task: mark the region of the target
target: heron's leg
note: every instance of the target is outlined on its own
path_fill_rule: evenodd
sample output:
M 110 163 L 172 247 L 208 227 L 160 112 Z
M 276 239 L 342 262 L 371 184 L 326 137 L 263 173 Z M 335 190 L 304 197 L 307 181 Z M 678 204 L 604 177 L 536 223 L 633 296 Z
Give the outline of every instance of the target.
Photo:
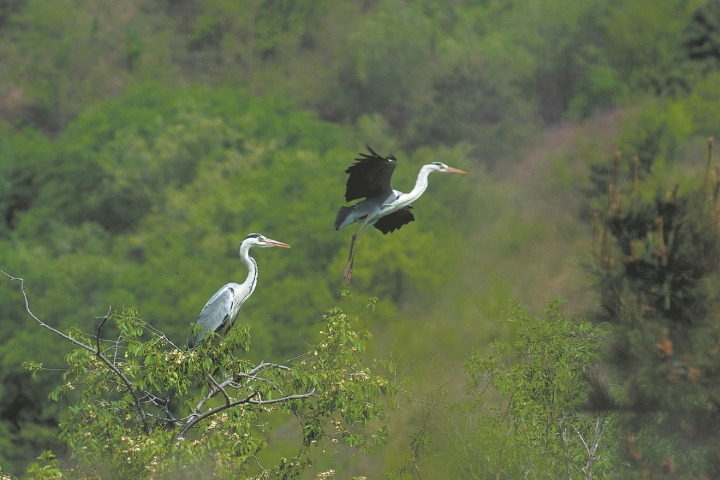
M 352 277 L 352 270 L 356 248 L 357 242 L 362 234 L 368 227 L 373 224 L 363 223 L 353 236 L 351 241 L 350 252 L 347 264 L 345 270 L 344 274 L 344 278 L 346 286 L 348 286 Z
M 360 232 L 353 234 L 351 242 L 349 258 L 345 269 L 344 274 L 345 285 L 348 286 L 350 283 L 352 276 L 352 270 L 355 252 L 355 248 L 358 234 Z

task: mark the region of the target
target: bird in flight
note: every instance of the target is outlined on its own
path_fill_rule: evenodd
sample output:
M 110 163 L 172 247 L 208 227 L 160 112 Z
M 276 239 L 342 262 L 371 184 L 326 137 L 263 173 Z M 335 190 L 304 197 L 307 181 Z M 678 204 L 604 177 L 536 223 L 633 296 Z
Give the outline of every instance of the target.
M 193 349 L 212 332 L 225 336 L 235 321 L 243 304 L 252 294 L 256 287 L 258 272 L 256 261 L 249 254 L 249 250 L 254 247 L 267 248 L 273 247 L 290 248 L 288 244 L 270 239 L 258 233 L 251 233 L 244 238 L 240 245 L 239 256 L 248 269 L 247 279 L 241 284 L 230 282 L 221 288 L 210 298 L 202 309 L 187 343 L 188 349 Z
M 418 174 L 415 185 L 410 192 L 405 193 L 392 189 L 391 178 L 398 160 L 392 155 L 383 158 L 368 146 L 369 154 L 361 153 L 354 163 L 344 171 L 349 175 L 346 185 L 345 198 L 347 202 L 363 198 L 360 202 L 353 205 L 340 207 L 335 218 L 335 229 L 337 230 L 356 222 L 361 224 L 352 238 L 349 257 L 344 274 L 345 285 L 349 285 L 352 277 L 352 270 L 357 240 L 362 232 L 373 225 L 384 234 L 395 231 L 415 219 L 411 211 L 411 203 L 419 198 L 428 187 L 428 176 L 433 172 L 444 173 L 466 174 L 467 172 L 446 165 L 440 162 L 433 162 L 422 166 Z

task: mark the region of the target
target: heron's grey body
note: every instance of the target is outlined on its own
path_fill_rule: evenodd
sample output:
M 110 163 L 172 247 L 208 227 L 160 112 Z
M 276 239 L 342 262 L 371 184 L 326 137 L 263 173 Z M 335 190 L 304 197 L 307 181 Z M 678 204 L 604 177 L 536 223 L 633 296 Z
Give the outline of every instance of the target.
M 354 205 L 340 208 L 336 216 L 335 225 L 336 230 L 356 222 L 362 224 L 352 238 L 349 258 L 345 271 L 345 283 L 349 284 L 352 274 L 352 269 L 357 239 L 363 231 L 372 226 L 386 234 L 393 231 L 414 220 L 411 203 L 420 197 L 428 187 L 428 177 L 433 172 L 466 174 L 466 172 L 446 165 L 440 162 L 432 162 L 421 167 L 414 186 L 410 192 L 406 193 L 393 189 L 391 183 L 391 178 L 398 161 L 393 155 L 382 157 L 369 147 L 370 155 L 361 153 L 361 157 L 345 171 L 349 176 L 346 185 L 345 201 L 365 198 Z
M 338 230 L 353 223 L 366 223 L 368 227 L 377 225 L 378 220 L 394 212 L 388 209 L 398 198 L 403 193 L 394 189 L 389 195 L 381 197 L 367 198 L 354 205 L 347 207 L 341 207 L 336 217 L 335 225 L 335 229 Z M 384 233 L 388 233 L 415 219 L 409 211 L 409 216 L 405 222 L 391 229 L 385 229 L 378 227 Z M 383 210 L 383 206 L 386 206 L 385 215 L 380 215 Z
M 222 336 L 226 335 L 238 316 L 242 305 L 253 293 L 257 284 L 258 270 L 256 261 L 249 254 L 249 250 L 254 247 L 260 247 L 264 248 L 273 247 L 290 248 L 287 244 L 270 239 L 260 234 L 252 233 L 247 236 L 240 245 L 239 256 L 248 269 L 247 279 L 241 284 L 232 282 L 225 285 L 216 292 L 208 301 L 202 309 L 196 322 L 196 326 L 188 341 L 188 348 L 193 349 L 213 331 Z

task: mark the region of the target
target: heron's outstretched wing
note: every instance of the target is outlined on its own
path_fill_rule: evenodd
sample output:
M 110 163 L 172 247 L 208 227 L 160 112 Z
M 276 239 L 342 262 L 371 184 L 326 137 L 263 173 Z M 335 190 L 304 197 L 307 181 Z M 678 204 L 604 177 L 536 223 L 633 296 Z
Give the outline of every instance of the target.
M 345 200 L 349 201 L 361 198 L 371 198 L 380 197 L 384 198 L 390 195 L 393 190 L 391 186 L 391 177 L 398 161 L 392 156 L 386 158 L 381 156 L 368 147 L 370 154 L 360 153 L 360 158 L 357 158 L 355 163 L 345 170 L 349 175 L 346 185 Z
M 188 341 L 188 348 L 193 349 L 207 336 L 212 332 L 216 332 L 220 333 L 223 329 L 229 328 L 230 316 L 233 309 L 235 284 L 230 283 L 225 285 L 212 296 L 201 310 L 192 334 Z
M 374 227 L 381 231 L 384 235 L 400 228 L 404 225 L 414 220 L 414 216 L 411 211 L 412 206 L 408 206 L 402 208 L 397 211 L 382 217 L 374 223 Z

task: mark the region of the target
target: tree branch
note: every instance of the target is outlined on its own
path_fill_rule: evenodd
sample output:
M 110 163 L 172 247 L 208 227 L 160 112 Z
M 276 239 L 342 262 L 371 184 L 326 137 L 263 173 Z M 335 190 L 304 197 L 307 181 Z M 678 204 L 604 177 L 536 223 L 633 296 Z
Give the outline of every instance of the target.
M 111 310 L 112 308 L 110 305 L 106 314 L 102 319 L 101 323 L 98 325 L 98 329 L 96 337 L 96 350 L 97 354 L 99 354 L 101 350 L 100 348 L 101 332 L 104 325 L 107 321 L 111 314 Z M 95 318 L 100 319 L 100 316 Z M 112 364 L 115 364 L 114 360 Z
M 79 347 L 96 355 L 122 382 L 127 390 L 132 396 L 146 432 L 148 434 L 152 433 L 152 427 L 148 421 L 146 413 L 142 407 L 138 396 L 131 381 L 106 357 L 101 353 L 99 343 L 99 336 L 100 330 L 107 319 L 103 320 L 98 330 L 97 349 L 78 340 L 47 324 L 38 318 L 30 309 L 28 296 L 24 286 L 24 279 L 22 278 L 13 276 L 2 270 L 0 272 L 13 281 L 19 281 L 21 290 L 24 300 L 26 312 L 42 327 L 47 329 L 71 343 Z
M 210 392 L 209 395 L 210 397 L 214 395 L 219 390 L 223 395 L 226 401 L 226 405 L 228 405 L 232 402 L 230 397 L 223 385 L 218 384 L 216 380 L 212 376 L 209 372 L 207 375 L 214 388 L 216 389 L 216 392 Z M 227 384 L 228 381 L 225 381 L 224 384 Z
M 223 411 L 243 404 L 268 405 L 287 402 L 293 400 L 304 399 L 317 395 L 314 388 L 308 392 L 287 395 L 276 385 L 269 380 L 258 376 L 263 370 L 272 369 L 291 371 L 289 366 L 262 361 L 248 371 L 234 374 L 222 382 L 218 382 L 208 373 L 208 377 L 212 387 L 210 392 L 198 402 L 191 415 L 183 419 L 175 419 L 168 410 L 166 401 L 148 391 L 136 389 L 132 381 L 119 369 L 117 365 L 102 352 L 102 331 L 111 314 L 111 306 L 104 317 L 98 317 L 101 321 L 97 329 L 95 345 L 85 343 L 47 324 L 32 312 L 23 279 L 0 270 L 9 280 L 19 282 L 27 314 L 41 326 L 76 346 L 93 354 L 105 364 L 118 380 L 117 384 L 131 394 L 137 411 L 147 434 L 152 434 L 152 427 L 148 418 L 152 416 L 144 409 L 143 404 L 149 404 L 158 408 L 168 416 L 167 420 L 182 427 L 176 437 L 177 441 L 184 438 L 189 429 L 206 419 Z M 263 399 L 257 390 L 242 398 L 233 400 L 226 388 L 247 388 L 251 381 L 269 382 L 273 388 L 281 396 L 271 399 Z M 225 400 L 223 404 L 200 413 L 206 402 L 218 394 L 222 393 Z M 169 344 L 176 348 L 162 333 L 152 329 L 162 339 L 167 340 Z M 114 354 L 117 355 L 117 341 Z
M 588 459 L 586 463 L 586 480 L 592 480 L 593 467 L 595 462 L 595 455 L 606 427 L 607 423 L 601 424 L 601 418 L 598 416 L 595 423 L 594 430 L 594 437 L 591 443 L 589 444 L 582 435 L 578 428 L 574 424 L 573 427 L 575 430 L 586 450 L 588 455 Z
M 316 394 L 314 388 L 310 391 L 305 393 L 288 395 L 274 399 L 264 400 L 254 400 L 254 398 L 260 394 L 257 390 L 245 398 L 233 401 L 213 408 L 201 414 L 197 410 L 189 417 L 187 422 L 178 434 L 176 438 L 178 440 L 182 439 L 190 428 L 201 421 L 224 410 L 244 404 L 262 405 L 266 405 L 286 402 L 291 400 L 308 398 Z M 203 404 L 205 400 L 201 401 Z

